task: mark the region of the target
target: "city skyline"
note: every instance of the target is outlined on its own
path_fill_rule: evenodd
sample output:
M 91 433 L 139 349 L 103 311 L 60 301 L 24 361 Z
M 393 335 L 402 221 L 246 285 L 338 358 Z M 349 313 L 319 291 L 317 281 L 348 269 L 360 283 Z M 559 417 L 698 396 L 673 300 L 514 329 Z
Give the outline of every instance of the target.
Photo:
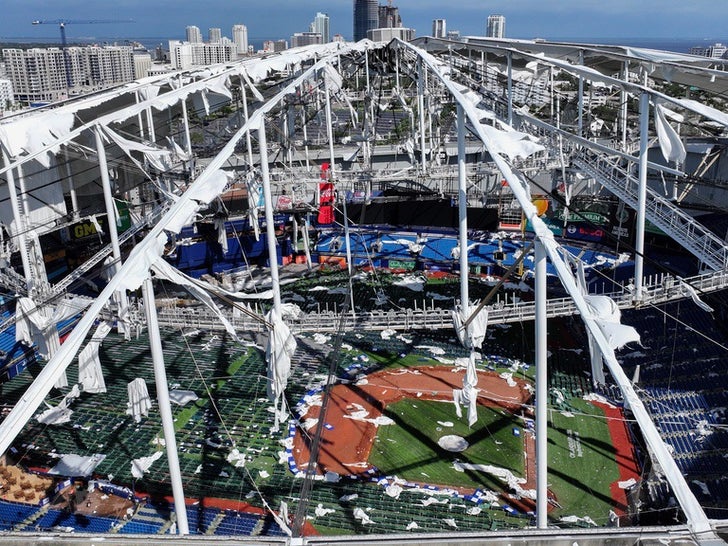
M 265 5 L 240 7 L 229 0 L 212 0 L 202 5 L 194 2 L 184 6 L 170 0 L 160 0 L 154 3 L 143 3 L 138 0 L 119 0 L 111 4 L 96 4 L 91 11 L 87 3 L 71 0 L 59 3 L 50 8 L 41 0 L 6 0 L 0 22 L 0 38 L 26 38 L 51 39 L 59 35 L 56 24 L 32 26 L 32 20 L 69 19 L 87 20 L 108 19 L 133 19 L 134 23 L 102 24 L 69 24 L 66 29 L 69 40 L 118 37 L 132 39 L 151 37 L 184 39 L 185 27 L 192 25 L 204 29 L 220 27 L 229 38 L 233 24 L 240 23 L 247 25 L 250 39 L 287 38 L 297 32 L 305 32 L 317 12 L 324 12 L 330 16 L 330 32 L 351 39 L 353 34 L 353 2 L 349 0 L 323 0 L 305 5 L 287 0 L 269 0 Z M 416 29 L 418 36 L 430 35 L 433 19 L 446 19 L 448 29 L 459 30 L 462 35 L 483 35 L 488 14 L 503 14 L 508 22 L 508 38 L 674 38 L 717 39 L 724 36 L 728 27 L 728 12 L 716 8 L 715 0 L 695 0 L 691 2 L 644 0 L 638 9 L 630 0 L 616 0 L 606 5 L 594 0 L 561 0 L 557 6 L 533 0 L 521 0 L 517 2 L 462 0 L 455 6 L 448 6 L 433 0 L 401 0 L 393 2 L 400 10 L 404 26 Z

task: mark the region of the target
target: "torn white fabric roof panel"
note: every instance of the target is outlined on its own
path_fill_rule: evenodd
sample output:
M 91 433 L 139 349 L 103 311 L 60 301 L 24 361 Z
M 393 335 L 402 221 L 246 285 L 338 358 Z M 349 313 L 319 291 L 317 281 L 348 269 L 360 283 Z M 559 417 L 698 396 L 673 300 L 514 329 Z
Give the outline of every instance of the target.
M 151 267 L 156 261 L 160 259 L 164 251 L 164 247 L 168 240 L 167 235 L 164 233 L 157 235 L 156 239 L 149 239 L 145 245 L 137 245 L 131 252 L 127 261 L 122 265 L 122 269 L 126 273 L 121 277 L 119 272 L 115 275 L 116 289 L 121 289 L 134 290 L 140 287 L 144 280 L 149 277 Z
M 655 122 L 656 130 L 661 151 L 666 161 L 670 161 L 682 164 L 685 160 L 687 153 L 679 135 L 666 118 L 665 108 L 659 104 L 655 104 Z
M 234 340 L 240 341 L 234 328 L 212 299 L 207 291 L 202 288 L 190 277 L 177 270 L 165 260 L 160 258 L 151 266 L 155 274 L 161 278 L 183 287 L 187 290 L 199 301 L 209 308 L 217 317 Z
M 60 138 L 70 133 L 74 122 L 74 117 L 73 113 L 54 110 L 50 110 L 33 116 L 14 118 L 4 123 L 0 123 L 0 141 L 10 157 L 15 158 L 24 153 L 30 154 L 41 150 L 47 146 L 52 145 Z M 38 160 L 47 164 L 47 160 L 39 156 Z
M 130 140 L 123 137 L 107 126 L 102 126 L 101 128 L 104 134 L 120 148 L 124 151 L 128 157 L 132 159 L 139 168 L 143 170 L 142 164 L 132 156 L 131 152 L 136 151 L 141 152 L 151 165 L 161 171 L 166 171 L 170 163 L 170 151 L 165 149 Z
M 240 74 L 256 100 L 263 102 L 265 100 L 263 96 L 257 88 L 252 82 L 248 72 L 248 67 L 243 67 L 240 72 Z

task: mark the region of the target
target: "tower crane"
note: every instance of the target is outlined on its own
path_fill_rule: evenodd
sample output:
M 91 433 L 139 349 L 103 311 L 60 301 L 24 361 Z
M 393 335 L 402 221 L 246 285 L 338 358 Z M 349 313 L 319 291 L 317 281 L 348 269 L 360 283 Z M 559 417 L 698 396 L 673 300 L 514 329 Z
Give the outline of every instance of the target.
M 67 44 L 65 28 L 67 24 L 97 24 L 120 23 L 130 23 L 135 21 L 128 19 L 106 19 L 86 20 L 64 19 L 54 19 L 50 20 L 36 20 L 32 21 L 32 25 L 49 24 L 55 24 L 59 25 L 61 38 L 61 47 L 63 54 L 67 90 L 72 86 L 72 81 L 69 56 L 66 50 Z

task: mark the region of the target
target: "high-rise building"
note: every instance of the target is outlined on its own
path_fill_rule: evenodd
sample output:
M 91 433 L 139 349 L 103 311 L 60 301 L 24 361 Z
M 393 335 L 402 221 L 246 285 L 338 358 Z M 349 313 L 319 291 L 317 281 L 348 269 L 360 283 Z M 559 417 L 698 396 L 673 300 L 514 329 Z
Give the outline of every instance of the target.
M 233 42 L 228 39 L 215 43 L 192 43 L 173 40 L 169 41 L 170 59 L 172 66 L 176 69 L 187 69 L 193 66 L 206 66 L 214 64 L 225 63 L 236 59 L 237 49 Z
M 190 43 L 203 43 L 202 36 L 199 27 L 192 25 L 186 27 L 186 41 Z
M 12 106 L 14 102 L 14 98 L 12 82 L 8 79 L 0 79 L 0 113 L 4 112 Z
M 303 46 L 321 44 L 322 42 L 322 36 L 317 32 L 304 32 L 300 33 L 295 33 L 291 38 L 291 47 L 299 47 Z
M 379 24 L 379 19 L 378 4 L 377 0 L 354 0 L 353 23 L 353 38 L 355 42 L 367 38 L 367 31 L 377 28 Z
M 489 15 L 487 21 L 486 37 L 495 38 L 505 38 L 505 16 L 501 15 Z
M 232 27 L 232 38 L 237 48 L 238 56 L 245 56 L 248 52 L 248 34 L 247 27 L 242 24 L 237 24 Z
M 208 39 L 209 43 L 218 43 L 221 41 L 222 35 L 221 29 L 213 27 L 208 29 Z
M 434 19 L 432 27 L 432 36 L 438 38 L 444 38 L 446 35 L 446 19 Z
M 330 19 L 328 15 L 320 12 L 318 12 L 310 26 L 310 31 L 314 33 L 318 33 L 321 35 L 322 43 L 326 43 L 330 42 Z
M 147 77 L 149 71 L 152 65 L 152 58 L 150 52 L 143 48 L 136 48 L 133 50 L 134 70 L 134 75 L 135 79 Z
M 8 74 L 11 81 L 16 99 L 22 102 L 50 102 L 59 100 L 67 97 L 68 91 L 79 94 L 131 81 L 135 78 L 133 48 L 128 46 L 66 47 L 66 56 L 61 48 L 4 49 L 2 53 Z
M 389 0 L 387 5 L 382 5 L 378 7 L 378 28 L 398 28 L 402 27 L 402 21 L 400 16 L 398 7 L 393 6 L 391 0 Z

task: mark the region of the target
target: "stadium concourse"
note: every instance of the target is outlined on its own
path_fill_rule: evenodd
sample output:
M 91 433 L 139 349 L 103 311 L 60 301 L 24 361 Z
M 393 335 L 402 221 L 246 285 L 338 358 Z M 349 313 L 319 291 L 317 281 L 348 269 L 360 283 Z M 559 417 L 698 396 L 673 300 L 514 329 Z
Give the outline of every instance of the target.
M 215 535 L 233 543 L 561 544 L 721 543 L 727 446 L 723 360 L 728 341 L 720 319 L 728 268 L 728 248 L 697 212 L 720 216 L 725 198 L 721 135 L 728 121 L 714 104 L 728 77 L 709 60 L 632 48 L 472 38 L 455 42 L 425 38 L 409 43 L 344 43 L 305 47 L 222 65 L 150 77 L 118 88 L 11 117 L 0 121 L 3 315 L 0 335 L 3 377 L 0 431 L 0 542 L 201 541 Z M 598 109 L 592 94 L 602 92 L 610 108 Z M 695 88 L 703 102 L 684 97 Z M 696 361 L 711 381 L 696 376 Z

